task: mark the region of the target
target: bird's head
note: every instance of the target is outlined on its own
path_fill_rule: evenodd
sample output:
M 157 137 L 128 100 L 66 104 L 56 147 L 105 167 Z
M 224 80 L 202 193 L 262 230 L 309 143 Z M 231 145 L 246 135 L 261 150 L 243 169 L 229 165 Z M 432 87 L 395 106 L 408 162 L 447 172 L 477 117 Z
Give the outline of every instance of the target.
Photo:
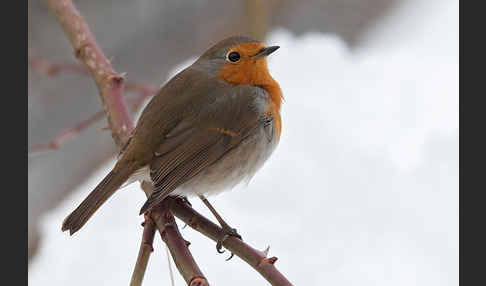
M 278 49 L 280 46 L 266 46 L 261 42 L 247 37 L 235 36 L 221 41 L 210 48 L 198 59 L 196 63 L 207 71 L 216 75 L 227 82 L 234 84 L 243 84 L 259 86 L 274 84 L 275 80 L 270 75 L 268 70 L 266 57 Z

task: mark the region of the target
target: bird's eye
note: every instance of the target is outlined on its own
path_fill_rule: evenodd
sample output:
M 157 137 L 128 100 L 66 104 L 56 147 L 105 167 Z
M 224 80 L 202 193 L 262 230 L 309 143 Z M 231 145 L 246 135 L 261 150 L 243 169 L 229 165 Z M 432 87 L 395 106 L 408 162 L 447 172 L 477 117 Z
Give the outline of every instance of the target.
M 230 53 L 229 53 L 227 57 L 229 61 L 234 62 L 236 62 L 240 60 L 240 54 L 237 52 L 232 52 Z

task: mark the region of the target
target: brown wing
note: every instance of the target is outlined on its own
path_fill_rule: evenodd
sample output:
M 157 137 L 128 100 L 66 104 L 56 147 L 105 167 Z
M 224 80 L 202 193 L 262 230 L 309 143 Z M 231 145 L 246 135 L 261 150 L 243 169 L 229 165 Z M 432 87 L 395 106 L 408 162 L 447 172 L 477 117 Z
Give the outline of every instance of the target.
M 195 117 L 186 118 L 178 125 L 183 127 L 174 129 L 157 149 L 156 154 L 150 165 L 151 175 L 155 190 L 143 206 L 140 213 L 144 213 L 162 200 L 178 187 L 192 178 L 219 159 L 232 149 L 236 147 L 264 123 L 263 117 L 266 94 L 264 90 L 256 87 L 246 86 L 229 86 L 223 89 L 218 89 L 218 93 L 214 100 L 209 104 Z

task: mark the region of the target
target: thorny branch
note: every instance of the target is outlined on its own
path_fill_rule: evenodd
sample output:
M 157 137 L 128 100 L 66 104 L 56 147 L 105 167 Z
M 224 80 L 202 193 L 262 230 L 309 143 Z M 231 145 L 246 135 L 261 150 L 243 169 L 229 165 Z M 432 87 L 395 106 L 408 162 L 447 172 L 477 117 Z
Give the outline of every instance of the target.
M 176 266 L 186 282 L 191 286 L 207 286 L 209 284 L 199 268 L 188 248 L 190 243 L 182 238 L 174 218 L 168 207 L 169 200 L 164 200 L 150 211 L 150 216 L 157 226 L 162 239 L 167 245 L 172 256 Z
M 49 9 L 56 17 L 73 47 L 76 58 L 82 62 L 91 75 L 99 89 L 101 98 L 103 103 L 103 107 L 108 119 L 108 124 L 112 132 L 112 136 L 118 147 L 122 146 L 128 139 L 133 128 L 133 124 L 124 99 L 124 78 L 123 74 L 118 74 L 114 71 L 110 61 L 106 58 L 91 32 L 86 22 L 70 0 L 45 0 Z
M 80 122 L 70 128 L 63 130 L 54 138 L 48 142 L 37 144 L 28 148 L 28 153 L 33 153 L 43 151 L 59 149 L 62 144 L 71 139 L 77 136 L 88 128 L 93 124 L 105 117 L 105 111 L 99 111 L 87 119 Z M 59 62 L 53 63 L 46 60 L 29 57 L 29 63 L 32 68 L 50 77 L 73 73 L 89 75 L 88 70 L 83 66 L 79 64 L 71 62 Z M 133 112 L 138 110 L 144 101 L 156 93 L 156 88 L 142 83 L 130 81 L 126 81 L 125 86 L 126 92 L 131 91 L 139 93 L 135 98 L 127 98 L 126 100 Z
M 108 118 L 109 127 L 115 142 L 119 147 L 128 139 L 133 126 L 123 95 L 125 87 L 123 75 L 116 74 L 113 69 L 109 60 L 105 57 L 90 31 L 89 27 L 70 0 L 45 0 L 48 7 L 54 14 L 75 49 L 75 56 L 82 61 L 97 84 L 103 104 L 104 110 Z M 159 232 L 171 251 L 174 260 L 181 274 L 190 285 L 207 285 L 207 281 L 201 273 L 187 247 L 188 245 L 179 232 L 171 212 L 193 228 L 213 240 L 217 240 L 222 229 L 200 214 L 183 201 L 169 197 L 150 212 L 150 217 L 157 227 Z M 269 282 L 273 285 L 292 285 L 275 267 L 276 257 L 267 258 L 268 248 L 264 251 L 258 251 L 235 237 L 230 237 L 223 242 L 223 246 L 244 260 L 256 270 Z M 144 246 L 145 242 L 150 242 L 153 233 L 146 221 L 147 235 L 143 236 L 141 252 L 135 268 L 139 270 L 133 280 L 140 281 L 133 285 L 140 285 L 145 271 L 148 256 L 144 253 L 148 250 Z M 142 182 L 142 188 L 148 196 L 151 191 L 147 185 L 151 183 Z M 47 69 L 48 73 L 55 74 L 52 70 Z
M 28 148 L 28 153 L 43 151 L 51 149 L 57 149 L 66 141 L 74 137 L 83 131 L 96 122 L 105 117 L 105 113 L 103 111 L 99 111 L 87 119 L 82 121 L 70 128 L 64 130 L 59 133 L 55 138 L 50 141 L 46 143 L 42 143 L 34 145 Z
M 132 275 L 131 286 L 141 285 L 148 259 L 153 249 L 152 244 L 155 231 L 154 225 L 158 228 L 162 239 L 167 245 L 175 263 L 179 271 L 189 286 L 208 286 L 209 284 L 199 268 L 188 248 L 190 244 L 188 241 L 184 240 L 179 231 L 174 218 L 168 208 L 168 201 L 164 201 L 155 207 L 147 214 L 145 214 L 144 231 L 138 257 L 134 271 Z M 141 183 L 141 187 L 148 199 L 154 189 L 152 184 L 145 181 Z M 146 244 L 147 240 L 150 243 Z
M 269 249 L 269 247 L 263 251 L 260 251 L 252 247 L 236 237 L 230 236 L 229 238 L 223 241 L 223 246 L 246 262 L 262 275 L 271 285 L 292 285 L 288 279 L 281 273 L 277 269 L 274 264 L 277 260 L 277 257 L 267 257 Z M 216 242 L 217 241 L 222 230 L 222 228 L 209 220 L 196 211 L 188 204 L 184 200 L 176 198 L 170 197 L 165 200 L 170 201 L 169 208 L 172 212 L 175 215 L 189 226 Z
M 142 224 L 143 228 L 144 227 L 142 239 L 136 263 L 131 279 L 130 286 L 142 285 L 142 283 L 145 272 L 150 256 L 153 251 L 153 242 L 156 229 L 155 224 L 151 218 L 145 215 L 145 220 Z

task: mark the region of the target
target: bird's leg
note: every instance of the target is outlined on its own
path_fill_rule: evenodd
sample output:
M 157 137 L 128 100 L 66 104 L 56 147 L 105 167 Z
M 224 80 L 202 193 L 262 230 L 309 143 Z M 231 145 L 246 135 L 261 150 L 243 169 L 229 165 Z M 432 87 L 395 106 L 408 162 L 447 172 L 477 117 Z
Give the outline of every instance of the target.
M 182 202 L 192 207 L 192 204 L 191 204 L 186 196 L 182 196 L 180 197 L 179 197 Z M 183 230 L 187 225 L 187 224 L 186 222 L 182 228 Z
M 199 197 L 212 213 L 218 221 L 222 229 L 221 235 L 220 239 L 218 239 L 216 247 L 218 253 L 222 253 L 225 251 L 221 251 L 222 247 L 222 243 L 230 236 L 233 236 L 242 239 L 241 235 L 238 234 L 236 229 L 233 228 L 228 225 L 209 202 L 203 195 L 199 195 Z M 227 260 L 231 259 L 233 256 L 233 252 L 230 257 Z

